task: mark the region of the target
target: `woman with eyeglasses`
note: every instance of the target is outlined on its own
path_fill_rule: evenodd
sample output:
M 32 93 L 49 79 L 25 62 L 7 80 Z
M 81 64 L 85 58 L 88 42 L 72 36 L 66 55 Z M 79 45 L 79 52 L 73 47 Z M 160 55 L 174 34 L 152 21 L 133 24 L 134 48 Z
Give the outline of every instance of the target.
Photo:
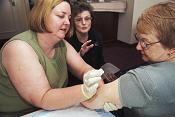
M 143 60 L 150 63 L 150 65 L 138 67 L 138 68 L 130 70 L 128 72 L 121 76 L 116 80 L 110 83 L 106 84 L 102 87 L 100 87 L 96 95 L 91 99 L 85 102 L 84 101 L 84 105 L 89 108 L 94 109 L 104 108 L 106 111 L 110 111 L 120 109 L 124 107 L 129 107 L 133 117 L 174 117 L 175 115 L 175 1 L 170 1 L 168 2 L 160 3 L 150 7 L 142 13 L 138 20 L 136 28 L 136 37 L 138 41 L 137 50 L 141 52 Z
M 80 55 L 86 63 L 97 69 L 98 69 L 104 64 L 103 49 L 102 40 L 102 35 L 92 27 L 92 15 L 93 9 L 91 5 L 85 1 L 75 1 L 73 2 L 72 3 L 72 7 L 73 11 L 72 15 L 74 30 L 73 35 L 68 40 L 68 41 L 75 49 Z M 69 75 L 69 84 L 72 85 L 81 83 L 82 81 L 75 78 L 70 72 Z

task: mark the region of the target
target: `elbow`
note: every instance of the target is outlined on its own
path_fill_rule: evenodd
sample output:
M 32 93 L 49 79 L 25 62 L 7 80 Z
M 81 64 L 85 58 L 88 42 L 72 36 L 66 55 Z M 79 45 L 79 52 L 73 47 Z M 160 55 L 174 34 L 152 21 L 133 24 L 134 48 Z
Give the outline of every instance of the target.
M 50 90 L 51 89 L 47 90 L 40 98 L 31 99 L 32 104 L 36 107 L 46 110 L 55 110 L 56 109 L 51 103 L 49 100 L 48 93 L 49 95 Z
M 57 108 L 54 108 L 54 106 L 50 104 L 49 105 L 49 100 L 46 99 L 48 98 L 43 97 L 42 99 L 35 101 L 37 100 L 34 101 L 33 99 L 32 104 L 33 105 L 38 108 L 40 108 L 46 110 L 54 110 Z
M 32 105 L 38 108 L 40 108 L 46 110 L 55 110 L 53 108 L 48 105 L 44 99 L 43 97 L 42 99 L 40 99 L 34 100 L 34 99 L 31 101 Z

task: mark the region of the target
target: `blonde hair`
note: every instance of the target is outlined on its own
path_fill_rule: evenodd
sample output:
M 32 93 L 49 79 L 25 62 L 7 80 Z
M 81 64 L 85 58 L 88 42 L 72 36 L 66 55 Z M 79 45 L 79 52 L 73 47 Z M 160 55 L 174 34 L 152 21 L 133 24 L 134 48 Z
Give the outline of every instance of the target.
M 71 5 L 69 0 L 36 0 L 36 1 L 32 9 L 30 14 L 29 25 L 30 29 L 36 32 L 50 32 L 47 28 L 46 23 L 48 19 L 49 16 L 48 16 L 52 9 L 59 4 L 64 1 L 68 2 Z M 69 22 L 71 23 L 70 26 L 69 31 L 67 33 L 65 38 L 69 38 L 71 36 L 72 30 L 72 21 Z
M 141 15 L 138 20 L 136 30 L 140 33 L 146 34 L 151 33 L 156 33 L 157 38 L 159 39 L 161 44 L 168 48 L 175 48 L 175 2 L 173 1 L 167 1 L 169 2 L 165 2 L 157 4 L 145 10 Z

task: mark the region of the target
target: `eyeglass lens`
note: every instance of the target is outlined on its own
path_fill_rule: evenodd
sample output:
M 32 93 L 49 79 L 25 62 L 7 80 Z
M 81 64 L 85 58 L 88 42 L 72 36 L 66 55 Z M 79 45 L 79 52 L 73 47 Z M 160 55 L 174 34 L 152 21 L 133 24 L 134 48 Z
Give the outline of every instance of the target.
M 152 45 L 157 44 L 155 43 L 160 43 L 160 40 L 156 42 L 150 43 L 146 42 L 146 41 L 139 37 L 137 33 L 135 33 L 135 38 L 138 42 L 138 44 L 139 42 L 143 49 L 144 47 L 145 49 Z
M 78 22 L 82 22 L 83 20 L 87 22 L 87 21 L 91 21 L 92 17 L 83 17 L 85 18 L 78 17 L 80 18 L 75 18 L 75 21 Z

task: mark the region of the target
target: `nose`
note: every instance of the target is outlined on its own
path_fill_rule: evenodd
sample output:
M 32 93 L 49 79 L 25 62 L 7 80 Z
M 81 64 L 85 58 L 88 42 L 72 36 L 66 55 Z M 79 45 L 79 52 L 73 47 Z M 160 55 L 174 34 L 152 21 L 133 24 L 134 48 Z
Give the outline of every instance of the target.
M 70 25 L 70 21 L 69 17 L 65 17 L 65 21 L 64 24 L 69 25 Z
M 85 24 L 86 22 L 84 18 L 82 18 L 82 24 Z
M 138 50 L 142 50 L 142 48 L 139 42 L 138 42 L 136 46 L 137 51 Z

